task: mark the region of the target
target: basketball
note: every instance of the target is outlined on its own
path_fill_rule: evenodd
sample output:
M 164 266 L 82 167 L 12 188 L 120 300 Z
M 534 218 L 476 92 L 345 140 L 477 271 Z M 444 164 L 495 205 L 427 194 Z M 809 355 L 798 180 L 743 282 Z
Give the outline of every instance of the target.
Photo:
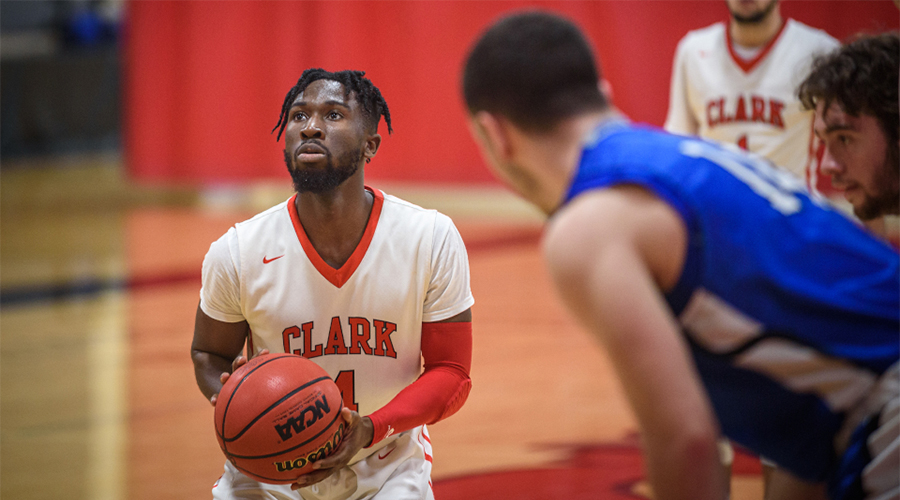
M 293 483 L 301 475 L 312 471 L 312 463 L 329 455 L 340 445 L 346 423 L 341 417 L 342 400 L 340 391 L 325 370 L 306 358 L 291 354 L 269 354 L 254 358 L 234 372 L 220 391 L 215 407 L 215 429 L 219 445 L 229 461 L 244 474 L 260 482 L 279 484 Z

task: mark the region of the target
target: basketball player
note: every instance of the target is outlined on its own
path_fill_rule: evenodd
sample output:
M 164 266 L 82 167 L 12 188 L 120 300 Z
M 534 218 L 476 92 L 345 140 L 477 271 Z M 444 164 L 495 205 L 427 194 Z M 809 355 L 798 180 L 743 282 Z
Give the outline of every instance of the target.
M 256 483 L 228 463 L 212 494 L 215 499 L 433 499 L 430 477 L 432 452 L 426 426 L 454 414 L 465 401 L 471 386 L 471 297 L 466 250 L 450 218 L 401 200 L 364 184 L 364 165 L 376 155 L 382 140 L 376 129 L 382 116 L 391 132 L 390 111 L 378 88 L 359 71 L 330 72 L 309 68 L 287 95 L 276 127 L 285 137 L 284 158 L 298 194 L 246 221 L 237 224 L 211 246 L 203 265 L 203 281 L 192 347 L 196 378 L 201 391 L 213 404 L 246 340 L 249 352 L 285 352 L 305 356 L 324 368 L 341 389 L 348 429 L 334 454 L 315 463 L 315 470 L 289 486 Z
M 778 0 L 725 0 L 731 17 L 727 23 L 720 22 L 688 33 L 679 43 L 675 57 L 671 81 L 669 107 L 664 128 L 673 133 L 695 135 L 726 143 L 734 144 L 763 156 L 805 181 L 809 187 L 815 188 L 817 175 L 812 130 L 813 112 L 803 109 L 796 95 L 796 87 L 807 73 L 813 55 L 829 51 L 840 44 L 825 32 L 781 16 Z
M 803 108 L 796 95 L 797 85 L 807 71 L 813 56 L 838 46 L 838 42 L 825 32 L 781 16 L 779 0 L 725 0 L 731 18 L 726 23 L 719 22 L 705 28 L 689 32 L 678 44 L 671 80 L 669 107 L 665 128 L 672 133 L 694 135 L 738 146 L 761 155 L 803 180 L 811 191 L 816 192 L 819 169 L 816 138 L 812 133 L 813 112 Z M 734 452 L 724 439 L 721 445 L 725 470 L 729 472 Z M 767 490 L 769 482 L 779 480 L 768 461 L 764 460 L 764 474 Z M 816 499 L 816 493 L 802 494 L 795 492 L 791 499 Z M 767 500 L 780 500 L 767 495 Z
M 726 497 L 726 478 L 721 473 L 717 443 L 720 433 L 770 459 L 799 481 L 812 485 L 828 482 L 831 499 L 894 498 L 898 493 L 900 394 L 898 372 L 900 321 L 900 255 L 849 219 L 810 197 L 799 181 L 759 157 L 708 142 L 629 123 L 599 90 L 593 52 L 575 25 L 550 13 L 528 12 L 507 16 L 488 29 L 471 49 L 464 68 L 463 92 L 470 114 L 470 126 L 486 160 L 500 179 L 551 217 L 544 238 L 545 258 L 563 301 L 584 326 L 606 347 L 640 425 L 649 479 L 657 499 L 720 500 Z
M 863 36 L 824 56 L 817 58 L 810 74 L 801 84 L 798 94 L 806 109 L 815 111 L 814 131 L 826 145 L 821 167 L 822 173 L 830 177 L 832 184 L 852 206 L 854 214 L 861 220 L 866 221 L 900 212 L 900 121 L 900 104 L 898 100 L 898 81 L 900 77 L 900 36 L 896 32 L 879 35 Z

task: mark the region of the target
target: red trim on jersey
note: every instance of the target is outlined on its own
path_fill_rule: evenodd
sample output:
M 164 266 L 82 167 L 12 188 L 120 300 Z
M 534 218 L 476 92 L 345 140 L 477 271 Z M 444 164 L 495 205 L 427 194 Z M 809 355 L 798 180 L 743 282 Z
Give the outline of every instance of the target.
M 419 436 L 419 442 L 423 445 L 423 449 L 425 447 L 423 441 L 422 443 L 422 439 L 423 435 L 430 445 L 431 441 L 430 440 L 424 433 L 424 428 L 422 433 Z M 429 462 L 433 463 L 433 459 L 432 455 L 429 454 L 423 450 L 425 457 L 425 459 Z M 429 484 L 431 484 L 430 482 L 429 480 Z
M 300 244 L 311 262 L 321 275 L 336 287 L 341 288 L 349 279 L 358 267 L 362 260 L 370 244 L 379 220 L 384 200 L 384 194 L 379 190 L 366 186 L 365 188 L 373 194 L 374 198 L 372 209 L 362 238 L 348 260 L 338 269 L 333 268 L 323 260 L 313 246 L 300 222 L 296 206 L 296 194 L 289 199 L 288 208 L 291 219 Z
M 832 198 L 840 194 L 840 191 L 836 190 L 831 183 L 830 176 L 822 174 L 821 169 L 826 147 L 824 142 L 814 133 L 814 120 L 811 129 L 810 156 L 808 170 L 811 176 L 810 183 L 810 191 L 827 198 Z
M 807 190 L 815 194 L 820 194 L 817 189 L 818 171 L 818 163 L 816 160 L 816 137 L 814 129 L 815 120 L 810 120 L 810 134 L 808 146 L 808 154 L 805 171 L 806 183 Z
M 750 73 L 758 64 L 770 51 L 785 30 L 790 19 L 785 19 L 781 27 L 778 32 L 763 48 L 752 60 L 746 61 L 737 55 L 733 47 L 733 43 L 731 35 L 730 25 L 730 21 L 726 23 L 726 44 L 730 55 L 735 64 L 742 69 L 744 73 Z
M 460 409 L 466 400 L 471 388 L 470 370 L 472 350 L 472 322 L 448 322 L 442 323 L 423 323 L 421 349 L 425 368 L 419 378 L 401 391 L 383 407 L 369 415 L 374 427 L 372 446 L 386 437 L 390 428 L 402 432 L 424 424 L 433 424 L 450 416 Z

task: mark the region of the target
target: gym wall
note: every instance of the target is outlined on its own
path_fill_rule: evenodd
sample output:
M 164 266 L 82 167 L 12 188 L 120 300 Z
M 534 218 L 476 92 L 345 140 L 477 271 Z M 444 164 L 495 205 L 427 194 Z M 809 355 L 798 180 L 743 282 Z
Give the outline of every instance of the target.
M 635 120 L 661 126 L 665 118 L 672 61 L 677 41 L 688 31 L 728 18 L 724 1 L 581 1 L 547 2 L 445 0 L 430 1 L 136 1 L 128 3 L 124 36 L 124 152 L 130 174 L 139 181 L 224 184 L 271 178 L 287 179 L 281 144 L 271 132 L 278 119 L 284 97 L 306 67 L 321 67 L 329 70 L 362 69 L 381 90 L 390 108 L 395 133 L 389 137 L 383 123 L 379 132 L 385 137 L 377 157 L 367 168 L 368 178 L 408 182 L 474 184 L 494 183 L 468 133 L 459 85 L 462 64 L 472 40 L 491 22 L 508 11 L 521 8 L 545 8 L 571 17 L 589 34 L 612 88 L 614 103 Z M 841 39 L 860 31 L 879 31 L 898 28 L 898 10 L 892 1 L 783 1 L 782 14 L 822 29 Z

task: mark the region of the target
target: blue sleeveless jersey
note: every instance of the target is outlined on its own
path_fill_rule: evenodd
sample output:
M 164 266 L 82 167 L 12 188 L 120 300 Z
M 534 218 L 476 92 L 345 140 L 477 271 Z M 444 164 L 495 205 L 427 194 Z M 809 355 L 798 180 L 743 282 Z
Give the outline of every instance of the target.
M 646 127 L 610 122 L 598 129 L 586 147 L 565 202 L 585 191 L 621 184 L 641 185 L 671 205 L 681 216 L 689 233 L 688 249 L 682 277 L 665 299 L 680 323 L 723 430 L 728 437 L 808 481 L 824 481 L 846 473 L 852 431 L 865 423 L 849 417 L 889 367 L 897 362 L 900 349 L 900 263 L 897 252 L 842 215 L 810 197 L 799 182 L 760 158 L 698 139 L 671 135 Z

